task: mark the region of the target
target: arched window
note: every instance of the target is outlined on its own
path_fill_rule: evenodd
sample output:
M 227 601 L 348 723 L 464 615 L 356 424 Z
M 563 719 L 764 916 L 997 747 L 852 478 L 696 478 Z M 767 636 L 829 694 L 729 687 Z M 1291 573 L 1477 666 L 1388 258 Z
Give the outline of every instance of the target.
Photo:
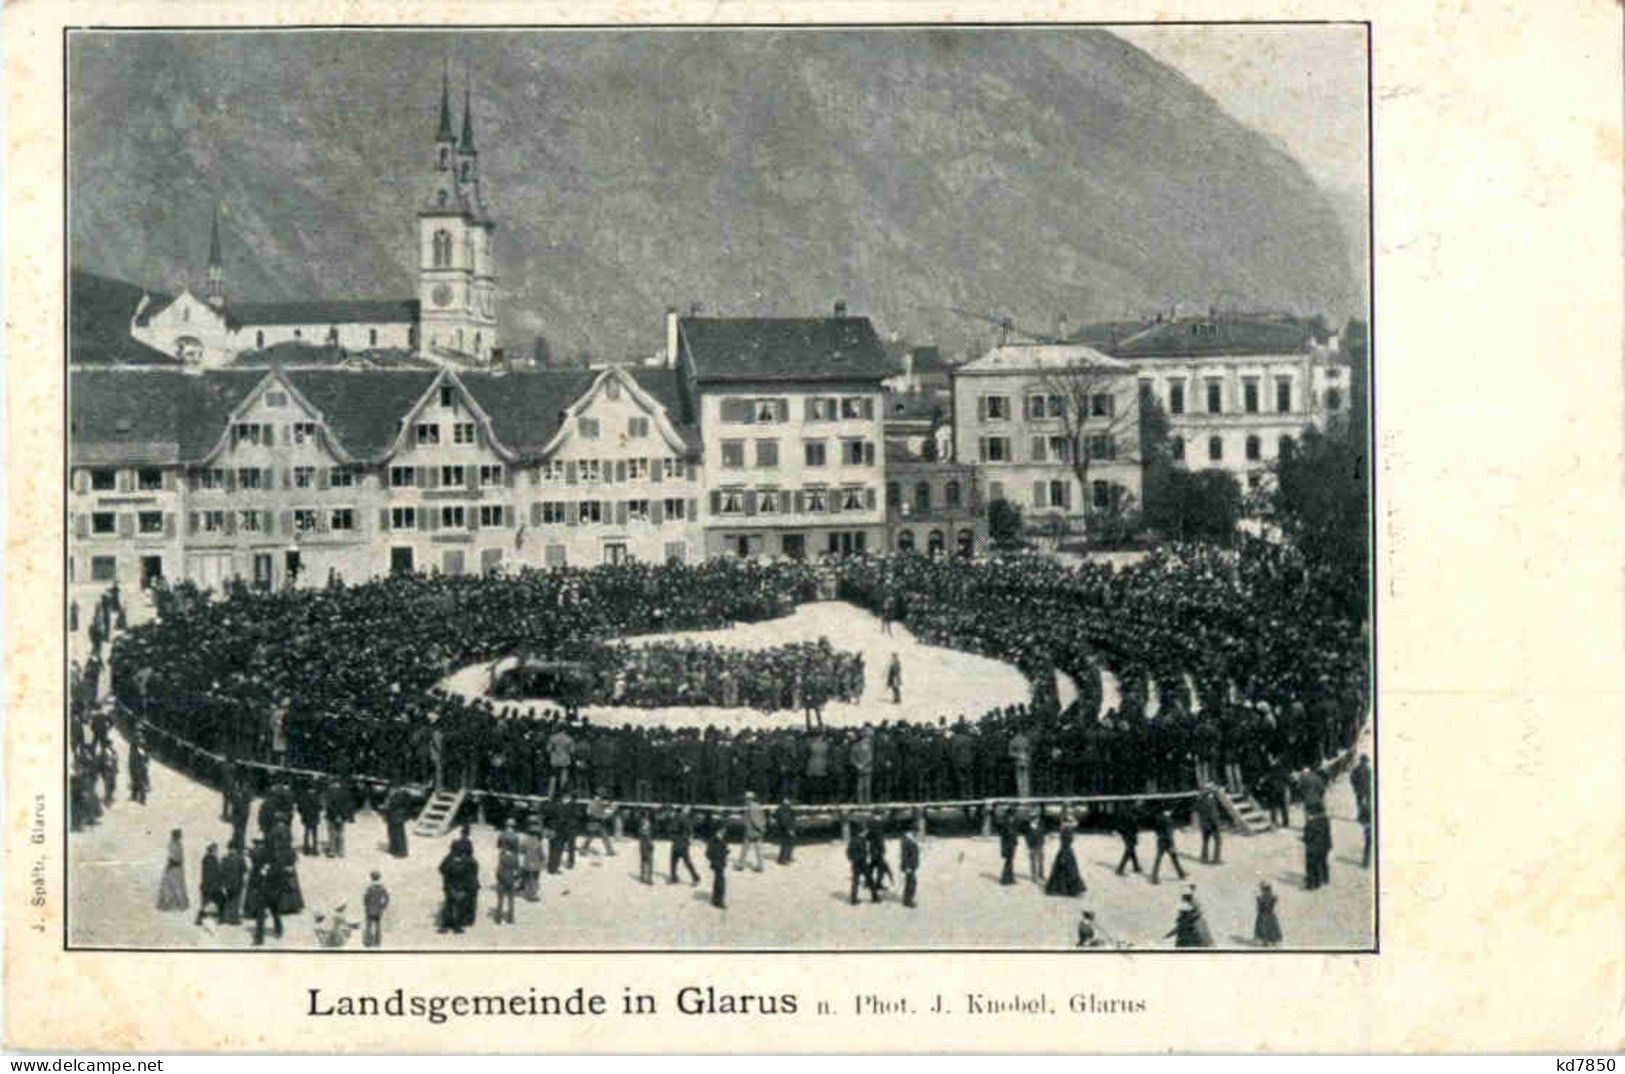
M 945 498 L 946 506 L 951 509 L 958 509 L 961 505 L 962 497 L 961 486 L 957 480 L 949 480 L 945 486 Z
M 900 487 L 898 483 L 894 481 L 889 481 L 886 486 L 886 506 L 892 510 L 901 506 L 901 498 Z
M 450 160 L 450 151 L 448 146 L 442 145 L 439 151 L 439 162 L 438 166 L 441 170 L 445 170 L 449 168 Z
M 928 553 L 933 556 L 941 555 L 944 549 L 945 543 L 945 536 L 942 530 L 935 529 L 930 532 L 928 539 Z
M 369 346 L 376 347 L 378 342 L 378 334 L 377 329 L 369 329 Z
M 433 237 L 433 265 L 437 268 L 449 267 L 451 264 L 453 239 L 449 231 L 442 229 L 436 231 Z
M 1246 438 L 1245 445 L 1245 458 L 1249 461 L 1258 461 L 1261 457 L 1261 442 L 1259 437 L 1255 435 L 1250 435 Z
M 898 550 L 901 552 L 910 552 L 914 550 L 915 546 L 915 538 L 912 530 L 903 530 L 898 534 L 897 543 Z
M 263 330 L 256 331 L 256 348 L 263 348 L 265 344 L 265 339 Z
M 916 510 L 921 513 L 929 512 L 931 508 L 931 490 L 928 482 L 923 480 L 916 484 L 914 497 Z
M 1223 457 L 1223 442 L 1221 437 L 1217 436 L 1211 436 L 1208 442 L 1208 456 L 1211 461 L 1220 461 Z

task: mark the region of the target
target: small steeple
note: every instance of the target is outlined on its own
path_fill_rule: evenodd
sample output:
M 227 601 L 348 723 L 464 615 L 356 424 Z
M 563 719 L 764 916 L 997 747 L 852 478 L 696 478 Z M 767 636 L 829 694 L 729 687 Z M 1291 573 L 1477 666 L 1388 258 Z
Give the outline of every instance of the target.
M 217 203 L 212 214 L 207 272 L 206 300 L 211 306 L 219 307 L 224 304 L 223 271 L 219 230 L 219 208 Z
M 436 139 L 437 143 L 442 144 L 455 143 L 456 138 L 451 119 L 449 92 L 449 61 L 443 66 L 443 77 L 438 129 Z
M 459 148 L 459 152 L 464 155 L 476 155 L 471 109 L 471 74 L 469 74 L 465 89 L 465 104 L 462 123 L 462 133 Z

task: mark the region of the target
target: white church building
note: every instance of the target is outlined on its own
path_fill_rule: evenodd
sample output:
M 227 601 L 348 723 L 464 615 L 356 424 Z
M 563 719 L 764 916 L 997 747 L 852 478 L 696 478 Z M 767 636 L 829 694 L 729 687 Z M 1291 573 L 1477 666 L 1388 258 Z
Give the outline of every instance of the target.
M 191 368 L 208 369 L 255 364 L 255 354 L 277 347 L 278 364 L 297 363 L 299 351 L 404 352 L 453 368 L 486 368 L 500 352 L 493 238 L 496 227 L 482 196 L 470 96 L 465 94 L 461 135 L 453 130 L 448 82 L 443 79 L 432 181 L 417 212 L 417 297 L 380 300 L 316 300 L 275 303 L 239 303 L 228 300 L 217 212 L 212 220 L 205 292 L 197 295 L 184 285 L 175 296 L 143 294 L 131 317 L 128 331 L 135 340 Z

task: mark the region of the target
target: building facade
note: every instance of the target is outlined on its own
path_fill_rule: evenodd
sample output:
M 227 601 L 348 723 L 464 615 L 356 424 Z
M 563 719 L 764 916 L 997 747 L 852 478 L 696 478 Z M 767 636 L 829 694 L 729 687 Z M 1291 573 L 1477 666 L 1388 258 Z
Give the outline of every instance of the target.
M 796 558 L 877 551 L 886 546 L 886 521 L 881 492 L 886 463 L 881 383 L 892 367 L 868 318 L 848 316 L 839 304 L 832 318 L 775 319 L 677 318 L 672 328 L 673 363 L 694 410 L 703 446 L 706 554 Z
M 1118 341 L 1112 353 L 1135 366 L 1141 387 L 1157 400 L 1167 417 L 1175 462 L 1192 469 L 1221 469 L 1234 475 L 1245 491 L 1264 488 L 1270 468 L 1285 445 L 1345 406 L 1346 375 L 1335 362 L 1336 343 L 1318 344 L 1300 322 L 1251 318 L 1182 318 L 1156 323 Z
M 160 577 L 216 588 L 235 578 L 265 588 L 371 578 L 394 570 L 462 574 L 531 566 L 587 565 L 625 560 L 694 560 L 703 554 L 696 431 L 684 420 L 671 370 L 613 368 L 596 372 L 457 373 L 453 371 L 229 370 L 189 373 L 164 370 L 80 370 L 70 383 L 70 580 L 76 584 L 140 586 Z
M 976 465 L 986 502 L 1005 500 L 1020 508 L 1025 522 L 1034 527 L 1042 520 L 1071 530 L 1092 511 L 1122 510 L 1138 501 L 1141 491 L 1137 382 L 1134 367 L 1080 344 L 1005 344 L 955 369 L 953 378 L 954 462 Z M 1087 458 L 1087 485 L 1080 480 L 1076 459 Z

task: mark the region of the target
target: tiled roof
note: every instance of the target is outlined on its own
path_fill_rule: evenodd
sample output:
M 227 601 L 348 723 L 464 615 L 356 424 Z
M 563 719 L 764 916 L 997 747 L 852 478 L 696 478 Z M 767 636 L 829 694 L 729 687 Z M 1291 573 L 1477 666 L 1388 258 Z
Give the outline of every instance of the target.
M 139 286 L 80 270 L 74 270 L 70 276 L 69 305 L 69 360 L 71 365 L 136 365 L 179 366 L 178 358 L 131 338 L 130 323 L 144 292 Z M 167 303 L 168 295 L 153 295 L 155 299 Z
M 1093 348 L 1082 344 L 1043 344 L 1009 343 L 994 348 L 985 355 L 958 367 L 959 374 L 1047 372 L 1078 368 L 1091 368 L 1109 372 L 1130 372 L 1133 366 L 1108 356 Z
M 317 344 L 297 340 L 280 342 L 261 349 L 245 351 L 234 357 L 227 365 L 232 368 L 264 368 L 277 365 L 286 368 L 311 367 L 341 367 L 353 369 L 433 369 L 438 367 L 434 362 L 418 356 L 409 350 L 398 348 L 379 348 L 351 350 L 328 344 Z
M 417 323 L 419 306 L 417 300 L 371 300 L 300 301 L 280 303 L 228 303 L 225 313 L 232 327 L 267 325 L 340 324 L 367 323 Z
M 1088 345 L 1109 353 L 1121 341 L 1142 331 L 1151 325 L 1150 321 L 1143 319 L 1098 322 L 1083 324 L 1067 336 L 1066 341 Z
M 436 375 L 434 371 L 305 369 L 286 371 L 287 381 L 322 414 L 330 430 L 351 456 L 363 460 L 377 460 L 393 444 L 410 409 L 428 390 Z
M 203 459 L 219 443 L 233 412 L 271 372 L 265 369 L 224 369 L 192 373 L 175 370 L 83 370 L 74 370 L 70 384 L 70 413 L 73 456 L 76 462 L 193 462 Z M 424 396 L 439 374 L 435 370 L 300 368 L 280 371 L 289 385 L 321 414 L 333 436 L 351 457 L 365 461 L 379 461 L 394 443 L 412 407 Z M 521 455 L 534 455 L 556 435 L 561 412 L 577 400 L 599 374 L 589 369 L 506 373 L 469 372 L 458 376 L 490 418 L 498 441 Z M 682 413 L 676 375 L 668 369 L 628 369 L 629 373 L 663 406 L 689 448 L 698 448 L 698 432 Z
M 699 382 L 736 381 L 785 381 L 880 380 L 896 372 L 868 317 L 842 317 L 832 318 L 684 318 L 679 321 L 680 346 L 688 356 Z
M 1113 349 L 1113 353 L 1125 358 L 1174 357 L 1205 355 L 1271 354 L 1299 353 L 1308 348 L 1311 337 L 1310 328 L 1298 321 L 1271 318 L 1221 318 L 1183 318 L 1156 323 L 1120 341 Z

